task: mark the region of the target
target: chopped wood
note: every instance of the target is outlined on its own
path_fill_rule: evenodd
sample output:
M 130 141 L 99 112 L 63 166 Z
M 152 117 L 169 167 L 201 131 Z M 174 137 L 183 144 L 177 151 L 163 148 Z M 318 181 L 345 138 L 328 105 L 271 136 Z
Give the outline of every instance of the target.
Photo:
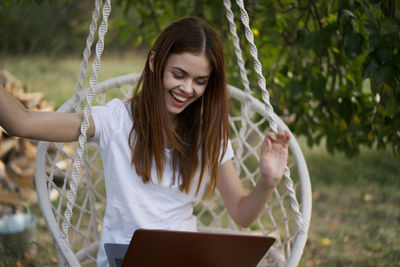
M 0 190 L 0 203 L 5 204 L 11 205 L 15 206 L 20 204 L 21 201 L 21 197 L 19 193 L 12 192 Z
M 23 88 L 20 81 L 19 81 L 11 74 L 8 71 L 4 70 L 0 72 L 0 83 L 7 91 L 18 99 L 23 105 L 29 109 L 40 110 L 52 111 L 54 110 L 53 106 L 48 104 L 44 99 L 43 93 L 39 92 L 29 92 L 29 88 Z
M 33 179 L 35 167 L 35 165 L 34 161 L 29 159 L 25 157 L 18 157 L 13 160 L 8 162 L 6 166 L 6 172 L 9 176 L 10 180 L 11 180 L 16 183 L 22 188 L 27 188 L 32 186 L 33 184 Z
M 4 70 L 0 72 L 0 83 L 6 90 L 10 92 L 17 91 L 22 89 L 21 82 L 16 79 L 13 75 L 6 70 Z
M 54 143 L 49 143 L 49 146 L 47 152 L 49 154 L 53 154 L 59 152 L 57 151 L 61 151 L 67 154 L 71 157 L 75 154 L 76 150 L 76 148 L 77 147 L 65 144 L 64 145 L 63 143 L 61 147 L 60 144 Z
M 31 141 L 24 139 L 19 139 L 19 150 L 17 154 L 19 155 L 23 155 L 23 156 L 32 160 L 35 160 L 36 156 L 37 148 L 37 142 L 35 141 Z
M 43 94 L 39 92 L 33 93 L 27 93 L 19 91 L 16 92 L 12 94 L 26 107 L 29 108 L 33 108 L 39 105 L 43 99 Z
M 6 172 L 6 166 L 1 160 L 0 163 L 0 190 L 6 190 L 10 192 L 18 192 L 20 191 L 20 187 L 14 182 L 10 180 L 7 173 Z
M 18 146 L 18 139 L 16 138 L 6 138 L 8 139 L 0 140 L 0 159 L 3 159 L 12 149 L 16 150 Z
M 63 171 L 66 172 L 69 167 L 71 166 L 72 160 L 68 158 L 66 159 L 57 161 L 56 164 L 57 167 Z
M 6 177 L 6 171 L 5 173 L 6 168 L 4 162 L 0 160 L 0 180 L 3 179 L 7 178 Z
M 63 149 L 63 151 L 69 155 L 69 156 L 73 156 L 75 154 L 76 150 L 77 149 L 69 145 L 64 144 Z

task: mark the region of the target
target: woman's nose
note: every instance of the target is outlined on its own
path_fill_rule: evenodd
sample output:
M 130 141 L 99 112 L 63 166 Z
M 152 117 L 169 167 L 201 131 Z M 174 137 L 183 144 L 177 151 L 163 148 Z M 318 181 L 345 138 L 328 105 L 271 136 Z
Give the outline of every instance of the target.
M 185 82 L 180 85 L 180 88 L 184 93 L 189 94 L 193 93 L 193 83 L 191 81 L 187 80 Z

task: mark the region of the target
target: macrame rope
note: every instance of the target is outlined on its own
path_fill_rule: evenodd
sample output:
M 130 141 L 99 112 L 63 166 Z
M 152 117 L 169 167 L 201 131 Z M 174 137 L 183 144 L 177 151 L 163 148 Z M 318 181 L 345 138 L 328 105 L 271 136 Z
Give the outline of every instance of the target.
M 224 0 L 223 3 L 225 7 L 226 11 L 226 16 L 229 22 L 230 33 L 231 33 L 234 46 L 234 48 L 235 54 L 237 58 L 237 62 L 239 66 L 240 72 L 240 76 L 246 93 L 250 93 L 249 80 L 248 80 L 246 71 L 245 67 L 245 63 L 242 55 L 242 51 L 240 45 L 240 40 L 237 34 L 237 30 L 236 25 L 234 21 L 234 15 L 231 9 L 231 4 L 230 0 Z
M 266 110 L 269 120 L 270 127 L 273 132 L 277 133 L 278 131 L 277 123 L 273 109 L 269 99 L 270 97 L 268 92 L 266 88 L 266 82 L 264 77 L 262 73 L 262 66 L 258 58 L 258 51 L 256 46 L 254 42 L 254 37 L 253 33 L 250 28 L 249 23 L 249 17 L 245 8 L 242 0 L 236 0 L 237 5 L 240 9 L 241 18 L 243 25 L 245 28 L 245 34 L 246 38 L 250 45 L 250 53 L 254 60 L 254 68 L 257 74 L 258 78 L 258 84 L 262 92 L 262 97 L 264 101 Z M 296 222 L 298 234 L 306 234 L 306 230 L 307 228 L 299 207 L 294 188 L 292 179 L 290 177 L 290 170 L 286 165 L 284 172 L 285 180 L 285 184 L 289 192 L 289 196 L 291 200 L 291 206 L 295 214 L 296 218 Z M 236 28 L 236 24 L 235 26 L 232 18 L 229 21 L 231 28 Z M 237 45 L 234 41 L 235 51 L 240 48 L 235 47 Z M 224 0 L 224 3 L 228 1 Z
M 242 125 L 246 125 L 249 121 L 249 116 L 248 118 L 249 110 L 249 104 L 251 92 L 249 84 L 250 84 L 247 75 L 245 67 L 245 63 L 242 55 L 242 51 L 240 47 L 240 40 L 237 33 L 236 25 L 234 21 L 234 15 L 231 9 L 231 2 L 228 0 L 224 0 L 223 3 L 225 7 L 226 11 L 226 16 L 229 22 L 229 27 L 233 42 L 235 54 L 237 58 L 237 62 L 239 67 L 239 72 L 246 96 L 246 99 L 243 106 L 241 111 L 242 115 L 240 119 Z M 237 157 L 242 158 L 244 151 L 243 141 L 246 141 L 242 139 L 240 140 L 243 142 L 239 142 L 236 151 Z M 246 132 L 246 127 L 241 127 L 239 130 L 239 138 L 245 136 Z
M 95 33 L 97 30 L 97 23 L 99 16 L 99 12 L 102 5 L 102 0 L 95 0 L 95 7 L 92 13 L 92 21 L 89 27 L 89 34 L 86 40 L 86 46 L 83 53 L 83 59 L 82 59 L 80 72 L 78 78 L 78 82 L 76 86 L 76 94 L 75 92 L 73 103 L 74 101 L 74 108 L 75 112 L 79 111 L 81 109 L 80 104 L 80 99 L 79 94 L 82 90 L 83 86 L 83 82 L 85 77 L 85 73 L 88 66 L 88 60 L 91 54 L 91 48 L 94 41 L 94 37 Z
M 75 167 L 72 173 L 72 179 L 70 185 L 70 189 L 67 200 L 67 207 L 64 216 L 65 220 L 63 222 L 62 226 L 65 240 L 67 238 L 70 225 L 70 221 L 72 214 L 72 210 L 76 199 L 77 187 L 79 183 L 80 173 L 80 169 L 82 164 L 85 151 L 85 146 L 87 139 L 86 135 L 88 129 L 90 125 L 89 119 L 91 115 L 91 105 L 94 99 L 95 93 L 94 89 L 97 83 L 98 78 L 98 74 L 101 64 L 101 56 L 104 49 L 104 37 L 107 31 L 108 27 L 108 18 L 111 11 L 111 5 L 110 0 L 106 0 L 103 7 L 103 19 L 100 26 L 98 34 L 99 34 L 99 38 L 96 44 L 96 56 L 95 60 L 92 65 L 93 69 L 90 79 L 89 83 L 90 85 L 87 98 L 86 99 L 87 104 L 84 109 L 84 117 L 83 121 L 81 125 L 81 135 L 79 136 L 77 152 L 74 158 L 74 165 Z

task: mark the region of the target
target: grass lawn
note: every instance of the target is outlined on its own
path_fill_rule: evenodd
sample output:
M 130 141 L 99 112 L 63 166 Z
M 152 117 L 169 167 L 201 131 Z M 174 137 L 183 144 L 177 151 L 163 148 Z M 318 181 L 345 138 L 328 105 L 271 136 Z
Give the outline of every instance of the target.
M 311 149 L 303 145 L 303 149 L 310 172 L 313 189 L 313 209 L 308 241 L 306 245 L 300 266 L 400 266 L 400 160 L 393 158 L 391 152 L 368 149 L 363 150 L 359 156 L 349 159 L 341 154 L 329 155 L 322 145 Z M 80 67 L 80 59 L 74 58 L 55 59 L 41 56 L 0 57 L 0 69 L 6 69 L 33 91 L 40 91 L 44 93 L 47 101 L 58 107 L 67 99 L 73 96 Z M 105 55 L 102 60 L 102 67 L 99 77 L 99 81 L 127 73 L 139 71 L 144 64 L 144 58 L 134 54 L 121 56 Z M 38 256 L 30 262 L 30 266 L 52 266 L 57 264 L 57 254 L 43 219 L 38 222 Z M 1 258 L 0 266 L 15 265 L 15 258 Z M 37 205 L 33 205 L 32 210 L 40 219 L 40 210 Z
M 363 150 L 359 156 L 348 160 L 343 154 L 330 155 L 321 147 L 312 149 L 304 148 L 304 152 L 310 172 L 313 189 L 313 209 L 308 241 L 301 262 L 301 266 L 400 266 L 400 240 L 398 236 L 400 232 L 400 160 L 393 158 L 392 153 L 387 151 Z

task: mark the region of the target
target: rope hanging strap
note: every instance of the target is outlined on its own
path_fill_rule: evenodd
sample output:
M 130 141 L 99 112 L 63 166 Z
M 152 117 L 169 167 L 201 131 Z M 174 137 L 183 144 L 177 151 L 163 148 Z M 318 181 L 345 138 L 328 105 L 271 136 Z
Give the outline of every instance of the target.
M 265 109 L 268 117 L 270 128 L 274 133 L 278 133 L 278 124 L 276 120 L 273 108 L 270 102 L 270 96 L 266 88 L 266 82 L 262 72 L 262 66 L 258 58 L 258 51 L 254 41 L 254 36 L 249 25 L 249 18 L 243 2 L 242 0 L 237 0 L 236 3 L 240 9 L 241 19 L 243 25 L 245 29 L 245 35 L 250 47 L 250 53 L 254 60 L 254 68 L 258 77 L 258 85 L 262 92 L 262 97 L 265 104 Z M 234 21 L 234 15 L 231 9 L 231 4 L 230 0 L 224 0 L 224 5 L 226 9 L 226 15 L 229 22 L 230 30 L 233 37 L 233 41 L 241 76 L 246 94 L 250 94 L 250 90 L 247 88 L 249 83 L 247 77 L 239 41 L 236 32 L 236 25 Z M 299 206 L 294 189 L 292 180 L 290 177 L 290 170 L 286 165 L 284 172 L 285 184 L 289 192 L 289 196 L 291 200 L 291 206 L 296 216 L 297 233 L 303 235 L 307 235 L 306 230 L 307 232 L 308 226 L 306 224 L 300 211 Z M 290 250 L 290 245 L 288 244 L 288 250 Z
M 80 178 L 80 170 L 81 166 L 84 161 L 85 147 L 87 139 L 86 135 L 90 125 L 89 120 L 91 116 L 91 105 L 94 99 L 95 95 L 94 89 L 97 83 L 99 70 L 101 65 L 101 56 L 104 49 L 104 37 L 108 28 L 108 20 L 111 10 L 111 5 L 110 0 L 106 0 L 103 7 L 103 18 L 98 32 L 99 38 L 96 44 L 96 57 L 92 65 L 93 69 L 89 84 L 90 82 L 89 92 L 86 99 L 87 104 L 84 109 L 84 118 L 81 127 L 81 133 L 79 137 L 77 151 L 74 157 L 74 169 L 72 173 L 72 179 L 70 185 L 70 190 L 67 199 L 67 205 L 64 216 L 64 220 L 62 226 L 64 236 L 63 239 L 68 243 L 67 236 L 68 238 L 68 231 L 71 224 L 70 222 L 74 205 L 76 200 L 77 188 Z M 91 26 L 91 32 L 88 38 L 89 39 L 87 49 L 86 55 L 90 55 L 90 48 L 93 37 L 89 37 L 94 33 L 92 25 L 95 25 L 96 15 L 94 14 Z M 85 57 L 82 63 L 82 71 L 87 65 L 87 60 Z M 101 6 L 102 2 L 101 0 L 96 0 L 96 9 Z M 80 75 L 80 79 L 77 88 L 78 91 L 81 87 L 81 77 L 85 77 Z
M 83 86 L 83 82 L 85 77 L 85 73 L 88 66 L 88 60 L 91 54 L 91 48 L 94 41 L 94 37 L 95 33 L 97 30 L 97 22 L 100 14 L 99 13 L 100 9 L 102 5 L 102 0 L 95 0 L 95 7 L 92 13 L 92 21 L 89 27 L 89 34 L 86 40 L 86 46 L 83 53 L 83 58 L 81 62 L 81 67 L 80 72 L 78 78 L 78 82 L 76 86 L 76 92 L 74 96 L 74 108 L 76 112 L 80 110 L 81 109 L 80 104 L 79 94 L 82 90 Z

